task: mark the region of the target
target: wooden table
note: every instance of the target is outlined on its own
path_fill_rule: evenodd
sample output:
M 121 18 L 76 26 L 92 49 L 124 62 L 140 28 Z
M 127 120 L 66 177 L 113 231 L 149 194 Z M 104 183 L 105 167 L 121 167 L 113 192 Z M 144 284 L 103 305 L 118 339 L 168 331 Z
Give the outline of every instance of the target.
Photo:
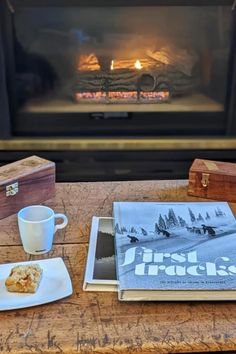
M 61 230 L 57 233 L 53 250 L 43 258 L 59 256 L 63 257 L 69 271 L 72 280 L 74 291 L 72 296 L 52 303 L 30 308 L 0 312 L 0 352 L 5 353 L 95 353 L 136 353 L 176 353 L 222 351 L 236 351 L 236 302 L 179 302 L 130 303 L 118 302 L 116 293 L 96 293 L 83 292 L 82 287 L 88 244 L 91 219 L 93 215 L 102 216 L 111 216 L 112 210 L 112 201 L 116 200 L 165 201 L 187 200 L 191 201 L 200 199 L 187 197 L 187 181 L 146 181 L 140 182 L 73 183 L 57 184 L 55 198 L 45 203 L 57 211 L 66 213 L 69 219 L 69 224 L 66 229 Z M 14 262 L 42 258 L 25 254 L 20 243 L 15 215 L 0 221 L 0 263 Z M 234 212 L 236 212 L 236 205 L 232 205 Z

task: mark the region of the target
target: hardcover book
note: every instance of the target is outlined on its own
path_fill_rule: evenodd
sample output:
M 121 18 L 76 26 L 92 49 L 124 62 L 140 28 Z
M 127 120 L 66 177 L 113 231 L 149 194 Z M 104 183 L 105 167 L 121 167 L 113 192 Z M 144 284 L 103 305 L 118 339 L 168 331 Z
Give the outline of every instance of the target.
M 119 299 L 126 300 L 236 300 L 236 225 L 235 218 L 227 202 L 222 202 L 114 202 L 114 220 L 115 242 Z
M 115 260 L 114 242 L 113 223 L 113 218 L 102 217 L 98 217 L 94 216 L 92 220 L 90 236 L 88 253 L 85 273 L 83 286 L 83 290 L 90 291 L 117 291 L 117 282 Z

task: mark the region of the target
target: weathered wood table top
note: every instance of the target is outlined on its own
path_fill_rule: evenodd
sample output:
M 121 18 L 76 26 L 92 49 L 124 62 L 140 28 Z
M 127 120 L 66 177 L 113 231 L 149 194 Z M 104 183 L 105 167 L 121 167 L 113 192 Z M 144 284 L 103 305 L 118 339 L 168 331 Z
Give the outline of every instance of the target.
M 57 184 L 55 198 L 44 203 L 56 211 L 65 213 L 69 219 L 69 225 L 64 229 L 57 232 L 53 249 L 50 253 L 42 256 L 31 256 L 24 253 L 19 237 L 16 214 L 0 221 L 0 263 L 14 262 L 60 256 L 64 259 L 71 277 L 74 291 L 70 297 L 51 303 L 29 308 L 0 312 L 0 352 L 5 353 L 107 353 L 111 354 L 132 353 L 176 353 L 222 351 L 236 351 L 236 302 L 179 302 L 127 303 L 117 301 L 117 293 L 83 292 L 82 287 L 88 244 L 91 219 L 93 215 L 102 216 L 112 216 L 112 201 L 117 200 L 144 201 L 185 201 L 204 200 L 187 196 L 187 181 L 141 181 L 135 182 L 75 183 Z M 236 214 L 236 204 L 231 204 L 234 211 Z

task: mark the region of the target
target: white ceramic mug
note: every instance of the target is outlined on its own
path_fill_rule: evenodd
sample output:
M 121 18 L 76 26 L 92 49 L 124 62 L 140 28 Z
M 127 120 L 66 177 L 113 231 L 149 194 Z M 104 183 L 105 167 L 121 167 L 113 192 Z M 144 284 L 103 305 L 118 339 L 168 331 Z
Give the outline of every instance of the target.
M 63 228 L 67 225 L 68 221 L 66 215 L 60 213 L 56 213 L 50 208 L 46 206 L 38 205 L 33 205 L 21 209 L 18 213 L 18 223 L 22 244 L 25 252 L 36 255 L 46 253 L 50 251 L 52 247 L 54 235 L 57 230 Z M 63 219 L 63 222 L 60 224 L 54 224 L 57 218 Z

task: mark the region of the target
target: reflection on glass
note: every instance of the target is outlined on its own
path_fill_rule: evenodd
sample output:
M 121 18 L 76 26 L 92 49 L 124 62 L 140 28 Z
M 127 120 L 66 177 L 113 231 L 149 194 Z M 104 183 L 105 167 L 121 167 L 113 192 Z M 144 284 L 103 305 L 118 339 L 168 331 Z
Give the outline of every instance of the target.
M 97 8 L 93 7 L 83 8 L 76 7 L 60 8 L 23 8 L 16 13 L 15 20 L 16 62 L 18 102 L 27 110 L 67 110 L 72 111 L 89 110 L 86 105 L 93 103 L 99 106 L 101 110 L 108 106 L 110 110 L 122 110 L 122 103 L 127 111 L 127 104 L 131 104 L 134 110 L 145 109 L 155 111 L 220 111 L 224 109 L 230 40 L 231 12 L 229 7 L 162 6 L 164 7 L 131 7 Z

